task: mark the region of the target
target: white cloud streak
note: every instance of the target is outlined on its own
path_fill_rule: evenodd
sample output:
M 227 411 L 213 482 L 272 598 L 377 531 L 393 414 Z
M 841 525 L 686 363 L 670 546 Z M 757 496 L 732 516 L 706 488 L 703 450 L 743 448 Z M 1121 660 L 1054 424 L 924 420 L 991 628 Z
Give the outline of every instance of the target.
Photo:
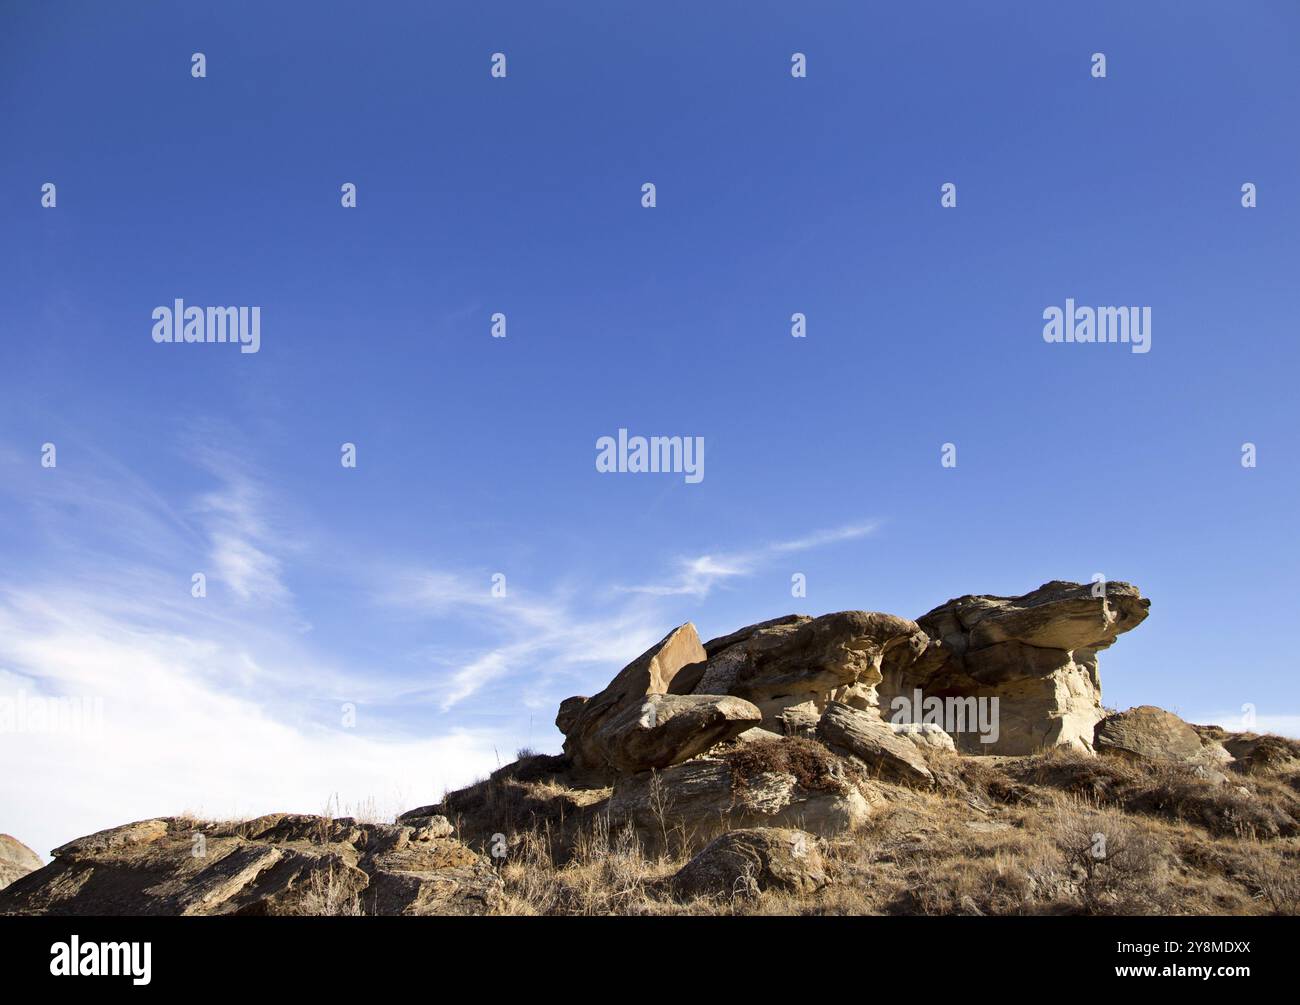
M 752 550 L 699 556 L 678 559 L 676 575 L 664 582 L 619 588 L 624 592 L 662 597 L 683 596 L 702 598 L 708 596 L 715 587 L 729 580 L 753 574 L 778 556 L 811 550 L 831 544 L 858 539 L 874 533 L 878 525 L 871 521 L 822 531 L 797 539 L 773 542 Z

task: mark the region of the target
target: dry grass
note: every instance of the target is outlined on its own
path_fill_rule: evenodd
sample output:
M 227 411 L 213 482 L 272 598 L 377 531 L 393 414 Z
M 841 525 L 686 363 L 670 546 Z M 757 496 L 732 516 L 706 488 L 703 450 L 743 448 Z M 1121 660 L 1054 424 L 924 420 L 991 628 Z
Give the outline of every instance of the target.
M 532 915 L 633 915 L 671 913 L 666 881 L 686 861 L 682 858 L 649 856 L 633 828 L 612 826 L 607 814 L 595 816 L 578 831 L 569 854 L 558 855 L 550 834 L 545 831 L 528 831 L 514 847 L 501 872 L 506 889 L 506 913 Z
M 312 872 L 308 883 L 295 907 L 295 913 L 310 916 L 360 916 L 366 913 L 362 907 L 360 895 L 355 885 L 345 879 L 345 872 L 332 863 L 326 868 Z
M 541 834 L 559 857 L 568 857 L 578 832 L 590 816 L 590 808 L 603 802 L 610 794 L 610 788 L 579 789 L 571 787 L 564 773 L 568 767 L 566 758 L 548 755 L 533 755 L 496 771 L 489 777 L 445 796 L 435 810 L 446 816 L 455 828 L 457 837 L 482 850 L 488 850 L 504 834 L 511 846 L 532 834 Z
M 1218 836 L 1267 839 L 1300 834 L 1300 796 L 1289 786 L 1273 778 L 1237 776 L 1217 785 L 1196 775 L 1192 768 L 1182 765 L 1127 761 L 1111 757 L 1098 757 L 1063 748 L 1008 764 L 1003 772 L 1011 782 L 1065 791 L 1097 806 L 1108 806 L 1128 812 L 1193 823 Z
M 865 827 L 850 835 L 819 842 L 831 884 L 814 895 L 745 890 L 682 901 L 674 895 L 671 878 L 690 857 L 690 842 L 640 834 L 597 811 L 569 824 L 563 836 L 549 820 L 519 832 L 500 868 L 507 892 L 506 913 L 542 915 L 785 914 L 810 915 L 910 914 L 1051 915 L 1071 914 L 1216 915 L 1294 913 L 1300 898 L 1300 839 L 1288 825 L 1288 785 L 1269 778 L 1241 779 L 1250 795 L 1236 792 L 1237 778 L 1221 785 L 1168 769 L 1054 751 L 1028 758 L 980 759 L 937 754 L 931 762 L 946 784 L 932 793 L 872 781 L 882 798 Z M 741 792 L 746 778 L 768 770 L 790 771 L 807 788 L 847 784 L 841 764 L 821 760 L 819 744 L 804 752 L 786 739 L 784 754 L 757 743 L 728 753 Z

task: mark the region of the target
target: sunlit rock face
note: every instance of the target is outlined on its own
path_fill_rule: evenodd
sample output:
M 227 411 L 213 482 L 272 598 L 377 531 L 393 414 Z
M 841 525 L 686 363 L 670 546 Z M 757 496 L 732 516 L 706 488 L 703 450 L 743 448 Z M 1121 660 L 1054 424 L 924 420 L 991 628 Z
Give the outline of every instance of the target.
M 882 714 L 888 718 L 897 698 L 912 699 L 918 690 L 927 697 L 997 699 L 997 738 L 990 742 L 975 729 L 952 731 L 957 750 L 972 754 L 1027 754 L 1044 747 L 1065 745 L 1092 750 L 1095 725 L 1104 717 L 1096 654 L 1146 619 L 1150 602 L 1129 583 L 1079 584 L 1054 580 L 1020 597 L 969 595 L 947 602 L 916 620 L 929 641 L 916 659 L 888 662 L 878 690 Z

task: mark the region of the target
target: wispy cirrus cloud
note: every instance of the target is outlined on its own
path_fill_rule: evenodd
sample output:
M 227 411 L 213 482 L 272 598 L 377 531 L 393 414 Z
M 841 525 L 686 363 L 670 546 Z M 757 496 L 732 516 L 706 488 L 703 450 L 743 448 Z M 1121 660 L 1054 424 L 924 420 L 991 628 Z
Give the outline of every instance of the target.
M 777 557 L 864 537 L 876 530 L 875 522 L 852 524 L 745 549 L 681 559 L 673 577 L 661 583 L 594 591 L 595 596 L 616 598 L 604 613 L 593 613 L 592 593 L 580 603 L 570 594 L 492 596 L 487 575 L 413 569 L 387 578 L 399 584 L 385 594 L 382 602 L 413 617 L 464 622 L 475 618 L 490 626 L 490 634 L 501 641 L 477 650 L 454 655 L 438 653 L 431 656 L 442 671 L 433 685 L 405 695 L 408 700 L 435 702 L 440 711 L 448 711 L 501 680 L 525 678 L 535 682 L 576 675 L 574 669 L 600 663 L 616 669 L 662 637 L 671 619 L 656 601 L 668 602 L 675 598 L 704 598 L 719 582 L 752 574 Z
M 486 772 L 510 739 L 503 723 L 436 729 L 390 715 L 401 681 L 342 664 L 305 634 L 284 576 L 309 548 L 287 534 L 279 502 L 253 472 L 211 455 L 198 459 L 212 486 L 185 499 L 158 496 L 144 479 L 108 459 L 82 452 L 74 463 L 24 483 L 11 516 L 28 526 L 31 553 L 44 559 L 37 565 L 0 567 L 0 762 L 26 767 L 0 776 L 0 830 L 21 831 L 26 841 L 43 851 L 76 836 L 129 820 L 186 811 L 231 817 L 275 811 L 319 812 L 329 799 L 386 816 Z M 21 713 L 22 708 L 63 700 L 103 710 L 95 722 L 63 730 Z M 226 587 L 199 599 L 190 595 L 190 570 L 203 570 Z M 362 709 L 354 723 L 343 720 L 344 702 Z
M 71 730 L 0 728 L 0 761 L 27 767 L 0 776 L 0 823 L 43 851 L 75 836 L 134 819 L 189 811 L 218 816 L 243 816 L 275 811 L 319 812 L 330 798 L 388 816 L 491 769 L 507 738 L 487 728 L 458 728 L 425 735 L 390 728 L 365 711 L 357 728 L 345 727 L 339 697 L 374 693 L 381 688 L 297 645 L 293 627 L 208 616 L 160 600 L 146 581 L 129 578 L 113 585 L 137 591 L 133 602 L 118 594 L 45 585 L 0 590 L 0 699 L 11 707 L 35 698 L 71 699 L 103 710 L 93 727 Z
M 291 546 L 282 524 L 273 527 L 268 512 L 270 502 L 266 492 L 246 470 L 227 456 L 207 449 L 200 454 L 201 462 L 219 482 L 218 487 L 201 495 L 194 505 L 196 521 L 208 535 L 208 555 L 214 575 L 242 602 L 285 603 L 293 598 L 282 578 L 283 564 L 274 552 Z
M 754 549 L 703 555 L 678 559 L 676 575 L 663 582 L 618 588 L 623 592 L 663 597 L 686 596 L 701 598 L 707 596 L 716 586 L 729 580 L 754 574 L 778 556 L 811 550 L 831 544 L 858 539 L 874 533 L 878 527 L 877 522 L 863 522 L 815 532 L 800 538 L 772 542 Z
M 404 701 L 433 701 L 440 711 L 448 711 L 494 683 L 513 676 L 531 685 L 569 676 L 585 665 L 625 662 L 663 635 L 661 613 L 649 605 L 625 603 L 608 613 L 594 614 L 571 592 L 559 588 L 545 595 L 511 590 L 501 596 L 493 595 L 487 574 L 453 573 L 442 570 L 410 570 L 391 577 L 398 585 L 381 596 L 380 604 L 409 618 L 461 624 L 477 622 L 487 645 L 453 654 L 435 650 L 428 657 L 442 671 L 430 686 L 403 693 Z

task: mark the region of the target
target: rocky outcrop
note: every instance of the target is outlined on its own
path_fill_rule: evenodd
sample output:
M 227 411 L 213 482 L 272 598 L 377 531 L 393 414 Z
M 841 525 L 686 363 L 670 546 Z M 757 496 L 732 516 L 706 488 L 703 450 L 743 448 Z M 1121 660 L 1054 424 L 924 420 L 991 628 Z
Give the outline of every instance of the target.
M 873 776 L 907 785 L 929 787 L 934 784 L 934 778 L 918 746 L 906 737 L 899 735 L 872 710 L 867 712 L 836 702 L 830 705 L 820 719 L 817 729 L 818 736 L 831 749 L 860 760 Z
M 38 855 L 31 849 L 8 834 L 0 834 L 0 890 L 24 876 L 42 867 L 43 863 Z
M 634 712 L 629 720 L 623 714 L 642 707 L 647 696 L 667 694 L 674 678 L 682 668 L 707 659 L 693 624 L 686 623 L 673 631 L 618 673 L 605 689 L 590 698 L 567 698 L 561 705 L 555 724 L 566 736 L 564 750 L 579 769 L 603 771 L 608 769 L 611 750 L 619 746 L 618 727 L 636 726 L 640 716 Z
M 890 658 L 909 661 L 922 651 L 927 641 L 915 622 L 892 615 L 861 611 L 845 611 L 814 618 L 797 615 L 753 625 L 705 645 L 708 658 L 692 690 L 696 694 L 726 694 L 741 697 L 759 707 L 766 728 L 783 733 L 783 718 L 792 710 L 818 716 L 833 700 L 864 708 L 876 705 L 876 688 L 882 678 L 882 665 Z
M 397 824 L 413 828 L 412 839 L 419 840 L 434 838 L 451 837 L 455 832 L 455 827 L 444 815 L 433 813 L 431 807 L 423 807 L 398 815 Z
M 426 823 L 420 827 L 360 823 L 348 818 L 277 814 L 237 823 L 203 823 L 180 817 L 141 821 L 76 840 L 53 851 L 54 861 L 0 891 L 0 914 L 206 915 L 373 914 L 481 914 L 499 905 L 502 895 L 502 882 L 485 858 Z
M 756 725 L 763 718 L 758 709 L 747 701 L 731 696 L 654 694 L 603 718 L 598 726 L 584 737 L 582 742 L 583 760 L 588 766 L 598 765 L 622 773 L 664 768 L 700 754 Z
M 1154 706 L 1140 706 L 1105 717 L 1096 725 L 1093 747 L 1100 753 L 1139 759 L 1194 763 L 1205 760 L 1205 746 L 1197 730 L 1174 714 Z
M 1128 583 L 1086 585 L 1056 581 L 1021 596 L 967 595 L 942 605 L 915 621 L 883 613 L 849 610 L 816 617 L 794 614 L 753 624 L 701 644 L 691 623 L 680 626 L 626 667 L 597 696 L 566 698 L 557 714 L 572 779 L 614 787 L 607 807 L 649 833 L 671 815 L 674 825 L 704 832 L 724 821 L 729 827 L 803 820 L 812 831 L 835 833 L 853 826 L 869 812 L 869 802 L 855 783 L 809 789 L 807 773 L 779 768 L 764 772 L 740 796 L 725 762 L 727 745 L 735 741 L 753 757 L 782 737 L 833 751 L 859 766 L 862 776 L 926 789 L 937 784 L 928 760 L 941 753 L 1028 754 L 1046 746 L 1069 745 L 1091 751 L 1096 724 L 1103 719 L 1096 653 L 1144 620 L 1149 603 Z M 959 715 L 928 715 L 927 699 L 956 704 Z M 902 716 L 896 699 L 923 705 Z
M 702 896 L 751 897 L 763 890 L 776 889 L 802 894 L 815 893 L 829 882 L 815 837 L 805 831 L 779 828 L 751 828 L 734 830 L 720 836 L 702 850 L 674 876 L 674 889 L 683 898 Z
M 884 715 L 891 718 L 897 698 L 911 700 L 918 691 L 926 696 L 998 699 L 998 738 L 989 744 L 973 729 L 954 730 L 957 749 L 967 753 L 1028 754 L 1044 746 L 1066 745 L 1092 750 L 1094 727 L 1104 716 L 1096 654 L 1146 619 L 1149 603 L 1128 583 L 1084 584 L 1054 581 L 1020 597 L 973 595 L 951 600 L 916 620 L 928 639 L 923 651 L 912 662 L 898 660 L 887 666 L 879 692 Z
M 800 827 L 823 836 L 846 833 L 866 821 L 871 809 L 861 790 L 846 778 L 817 780 L 802 778 L 784 764 L 758 764 L 751 772 L 731 759 L 698 758 L 655 773 L 643 773 L 618 780 L 607 807 L 611 820 L 631 822 L 647 845 L 659 845 L 673 835 L 696 847 L 716 834 L 738 827 Z
M 1095 726 L 1104 716 L 1096 654 L 1143 621 L 1150 605 L 1133 585 L 1120 582 L 1086 584 L 1052 581 L 1022 596 L 969 595 L 947 602 L 915 621 L 877 612 L 845 611 L 814 617 L 794 614 L 754 624 L 700 645 L 692 624 L 683 625 L 626 667 L 596 697 L 565 699 L 556 719 L 575 767 L 613 775 L 680 763 L 755 726 L 747 711 L 719 703 L 719 695 L 742 699 L 758 709 L 761 729 L 774 735 L 809 736 L 833 702 L 860 710 L 877 709 L 891 725 L 937 726 L 948 732 L 958 751 L 974 754 L 1027 754 L 1044 747 L 1065 745 L 1092 750 Z M 956 703 L 955 714 L 931 718 L 915 707 L 917 699 Z M 937 743 L 933 729 L 906 737 L 923 748 Z M 653 695 L 698 699 L 694 706 L 664 698 L 647 701 Z M 688 730 L 685 723 L 701 721 L 710 725 Z M 671 718 L 690 714 L 675 728 Z M 688 734 L 699 742 L 681 744 Z

